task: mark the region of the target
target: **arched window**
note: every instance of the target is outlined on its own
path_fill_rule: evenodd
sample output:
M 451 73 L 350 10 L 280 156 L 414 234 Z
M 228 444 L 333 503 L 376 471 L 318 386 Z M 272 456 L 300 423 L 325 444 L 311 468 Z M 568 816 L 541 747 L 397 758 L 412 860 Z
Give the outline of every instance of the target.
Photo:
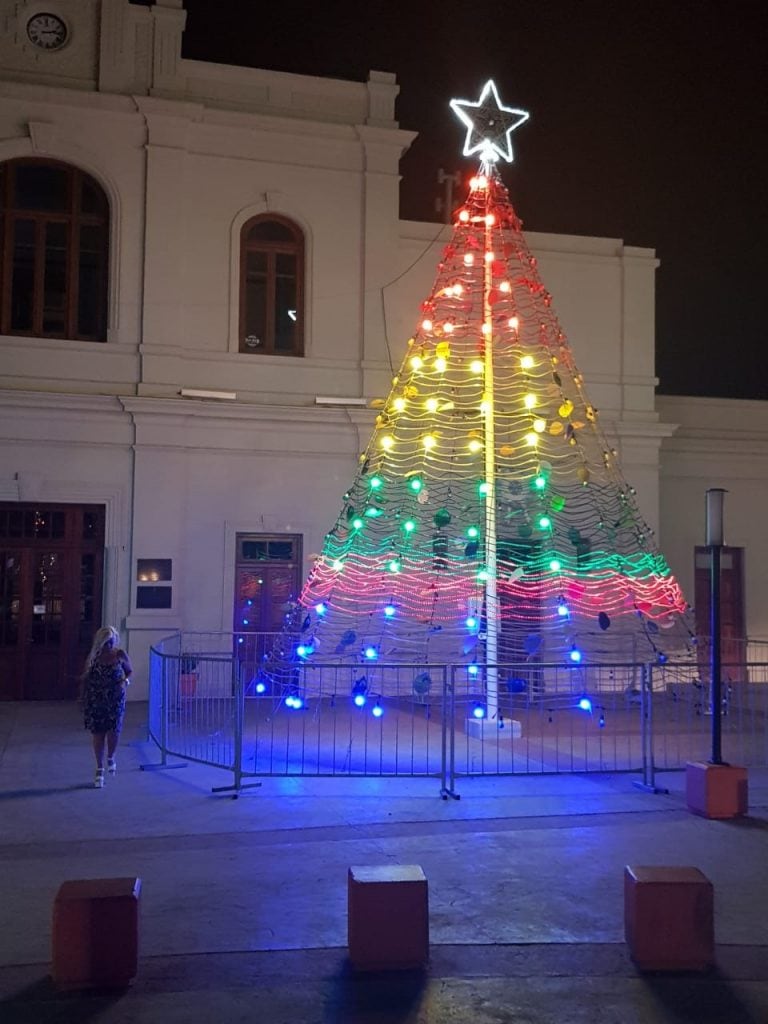
M 38 159 L 16 159 L 0 164 L 0 218 L 2 226 L 0 253 L 0 334 L 102 341 L 106 340 L 107 304 L 107 263 L 109 216 L 107 197 L 97 182 L 77 168 L 54 161 Z
M 301 230 L 289 220 L 276 215 L 260 215 L 246 222 L 241 232 L 240 341 L 240 352 L 301 356 L 304 350 L 303 310 L 304 272 L 304 239 Z

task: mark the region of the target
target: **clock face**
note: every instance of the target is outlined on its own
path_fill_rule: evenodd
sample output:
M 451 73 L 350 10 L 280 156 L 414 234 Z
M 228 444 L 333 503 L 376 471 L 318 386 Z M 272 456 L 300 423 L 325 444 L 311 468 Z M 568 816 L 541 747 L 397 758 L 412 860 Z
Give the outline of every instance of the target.
M 27 24 L 27 35 L 31 42 L 36 46 L 46 50 L 53 50 L 61 48 L 67 40 L 68 33 L 66 24 L 59 16 L 51 13 L 40 12 L 31 17 Z

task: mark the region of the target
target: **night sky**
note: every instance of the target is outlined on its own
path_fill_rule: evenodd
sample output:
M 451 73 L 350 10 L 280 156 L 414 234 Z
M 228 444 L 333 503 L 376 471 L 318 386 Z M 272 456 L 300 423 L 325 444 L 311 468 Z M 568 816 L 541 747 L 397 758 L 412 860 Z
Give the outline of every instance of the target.
M 408 219 L 436 220 L 437 170 L 472 172 L 476 163 L 461 156 L 464 132 L 447 105 L 452 97 L 476 99 L 486 79 L 495 78 L 503 103 L 530 111 L 532 119 L 513 134 L 515 163 L 501 172 L 526 230 L 622 238 L 629 245 L 654 247 L 662 263 L 657 275 L 657 372 L 662 393 L 768 399 L 768 336 L 764 327 L 767 261 L 768 6 L 757 0 L 610 0 L 554 0 L 460 3 L 456 1 L 396 3 L 390 0 L 258 3 L 248 0 L 186 0 L 188 19 L 183 55 L 195 59 L 364 81 L 369 69 L 395 72 L 401 89 L 396 112 L 401 126 L 420 135 L 402 161 L 401 215 Z

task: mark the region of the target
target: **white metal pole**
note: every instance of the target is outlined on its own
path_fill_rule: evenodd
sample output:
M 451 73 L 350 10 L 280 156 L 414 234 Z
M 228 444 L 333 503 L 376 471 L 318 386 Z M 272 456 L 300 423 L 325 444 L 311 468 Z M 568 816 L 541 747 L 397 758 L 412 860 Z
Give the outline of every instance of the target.
M 484 344 L 484 436 L 486 499 L 485 512 L 485 557 L 487 576 L 485 584 L 486 640 L 485 650 L 486 688 L 487 719 L 495 722 L 498 718 L 498 633 L 496 481 L 494 383 L 492 312 L 489 298 L 492 286 L 492 267 L 487 255 L 492 249 L 492 226 L 488 220 L 487 190 L 486 199 L 483 306 Z M 493 173 L 493 166 L 483 164 L 481 169 L 490 183 Z

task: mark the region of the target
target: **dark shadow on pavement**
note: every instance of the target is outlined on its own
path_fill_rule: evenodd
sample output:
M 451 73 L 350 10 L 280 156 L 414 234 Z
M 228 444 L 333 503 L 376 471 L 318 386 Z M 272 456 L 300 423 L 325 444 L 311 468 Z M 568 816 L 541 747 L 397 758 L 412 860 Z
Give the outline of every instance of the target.
M 323 1024 L 365 1024 L 369 1021 L 376 1024 L 414 1024 L 421 1019 L 422 998 L 427 985 L 427 974 L 423 971 L 399 971 L 360 973 L 354 971 L 347 963 L 338 973 L 327 981 L 325 988 Z
M 73 785 L 61 787 L 50 787 L 34 789 L 23 789 L 4 791 L 0 791 L 0 800 L 7 800 L 31 797 L 43 797 L 61 793 L 72 792 L 87 789 L 94 789 L 93 782 L 84 782 Z
M 96 989 L 74 992 L 59 992 L 54 986 L 50 976 L 46 976 L 10 996 L 0 1000 L 0 1020 L 5 1024 L 86 1024 L 99 1018 L 124 996 L 126 989 L 111 990 Z
M 765 1024 L 764 1018 L 758 1017 L 743 1001 L 735 990 L 730 980 L 715 969 L 708 973 L 649 973 L 643 975 L 643 979 L 668 1017 L 663 1018 L 677 1024 Z
M 734 827 L 746 830 L 763 830 L 768 831 L 768 819 L 749 816 L 742 816 L 735 818 L 726 820 L 725 823 Z

